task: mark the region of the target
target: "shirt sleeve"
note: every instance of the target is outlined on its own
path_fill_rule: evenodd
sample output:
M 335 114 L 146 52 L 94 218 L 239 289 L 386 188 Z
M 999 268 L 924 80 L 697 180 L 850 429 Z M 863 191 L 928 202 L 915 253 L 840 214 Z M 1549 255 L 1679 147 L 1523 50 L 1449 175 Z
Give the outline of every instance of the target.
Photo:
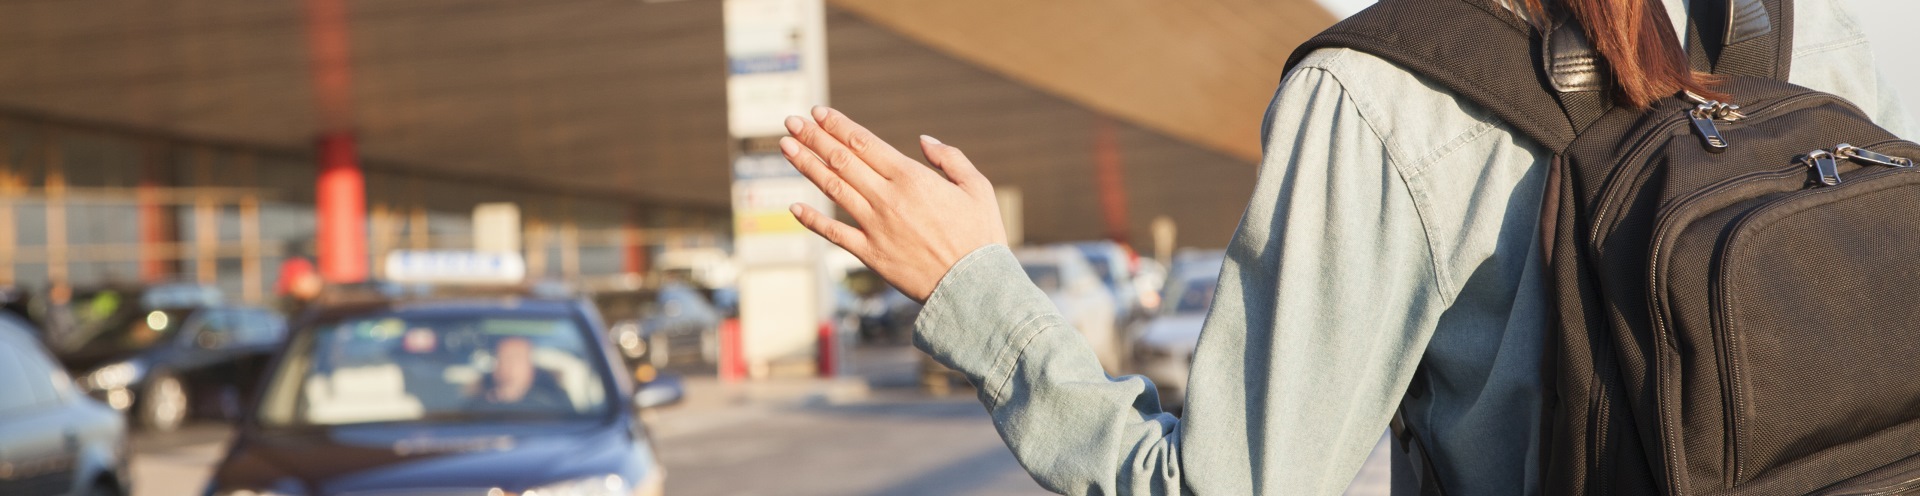
M 1398 404 L 1443 306 L 1430 246 L 1412 197 L 1384 144 L 1337 79 L 1322 69 L 1304 66 L 1290 74 L 1266 112 L 1265 151 L 1254 196 L 1229 247 L 1225 267 L 1194 358 L 1184 420 L 1162 411 L 1155 387 L 1142 376 L 1107 377 L 1090 347 L 1029 281 L 1005 246 L 985 246 L 955 265 L 936 288 L 917 324 L 916 345 L 973 381 L 1001 436 L 1021 463 L 1044 488 L 1067 494 L 1338 494 L 1348 486 Z

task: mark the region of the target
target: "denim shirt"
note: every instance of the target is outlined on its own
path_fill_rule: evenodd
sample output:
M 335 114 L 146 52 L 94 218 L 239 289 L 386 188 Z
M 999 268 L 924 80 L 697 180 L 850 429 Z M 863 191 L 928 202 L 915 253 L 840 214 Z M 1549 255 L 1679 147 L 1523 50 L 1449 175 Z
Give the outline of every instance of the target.
M 1472 103 L 1387 61 L 1349 49 L 1315 51 L 1285 78 L 1268 109 L 1258 184 L 1227 251 L 1226 264 L 1194 357 L 1183 417 L 1164 413 L 1154 385 L 1139 375 L 1113 378 L 1104 373 L 1090 346 L 1028 280 L 1006 246 L 986 246 L 965 257 L 941 280 L 918 319 L 915 341 L 922 350 L 971 379 L 1004 441 L 1041 486 L 1065 494 L 1338 494 L 1346 488 L 1396 409 L 1404 404 L 1410 429 L 1423 441 L 1447 493 L 1463 495 L 1538 494 L 1548 299 L 1536 229 L 1548 152 Z M 1834 0 L 1798 0 L 1791 82 L 1847 97 L 1896 134 L 1913 137 L 1894 97 L 1866 67 L 1875 67 L 1862 33 Z M 1683 13 L 1679 0 L 1667 0 L 1670 12 Z

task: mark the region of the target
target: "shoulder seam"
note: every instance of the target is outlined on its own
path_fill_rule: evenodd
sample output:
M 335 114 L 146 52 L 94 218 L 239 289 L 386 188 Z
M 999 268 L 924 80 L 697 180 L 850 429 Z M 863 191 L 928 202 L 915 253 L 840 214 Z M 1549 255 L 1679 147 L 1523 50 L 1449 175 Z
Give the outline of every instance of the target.
M 1369 107 L 1363 102 L 1353 97 L 1353 93 L 1337 73 L 1322 68 L 1314 67 L 1334 81 L 1340 92 L 1340 98 L 1355 105 L 1357 114 L 1385 151 L 1387 166 L 1392 168 L 1402 193 L 1406 194 L 1420 223 L 1422 237 L 1428 252 L 1428 268 L 1435 279 L 1436 285 L 1427 289 L 1440 297 L 1442 304 L 1450 306 L 1456 296 L 1444 288 L 1454 287 L 1446 272 L 1441 269 L 1440 259 L 1426 205 L 1413 190 L 1410 176 L 1402 165 L 1403 161 L 1398 158 L 1399 152 L 1394 143 L 1384 135 L 1369 114 Z

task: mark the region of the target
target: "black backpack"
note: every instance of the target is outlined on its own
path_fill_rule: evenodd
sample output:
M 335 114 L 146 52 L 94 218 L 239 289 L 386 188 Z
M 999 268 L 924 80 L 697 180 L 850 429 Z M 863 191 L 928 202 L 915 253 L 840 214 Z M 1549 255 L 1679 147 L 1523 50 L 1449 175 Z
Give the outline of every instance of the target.
M 1603 62 L 1568 16 L 1539 29 L 1492 0 L 1385 0 L 1311 39 L 1292 55 L 1288 68 L 1317 48 L 1346 47 L 1373 54 L 1440 83 L 1478 104 L 1554 153 L 1541 219 L 1557 316 L 1548 346 L 1544 492 L 1551 495 L 1920 494 L 1920 173 L 1906 157 L 1920 158 L 1920 147 L 1873 124 L 1862 111 L 1843 99 L 1785 83 L 1791 52 L 1791 0 L 1693 0 L 1692 24 L 1686 34 L 1693 66 L 1724 76 L 1731 103 L 1678 94 L 1642 111 L 1612 104 Z M 1423 492 L 1441 492 L 1429 469 Z

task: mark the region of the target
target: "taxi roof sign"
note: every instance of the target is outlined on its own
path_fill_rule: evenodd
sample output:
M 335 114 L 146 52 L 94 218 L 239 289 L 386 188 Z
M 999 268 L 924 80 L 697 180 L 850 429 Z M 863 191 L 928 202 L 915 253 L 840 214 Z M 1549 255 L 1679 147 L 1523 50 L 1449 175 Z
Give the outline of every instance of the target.
M 393 282 L 452 284 L 519 284 L 525 280 L 526 268 L 523 258 L 516 252 L 432 251 L 399 250 L 388 253 L 384 262 L 385 279 Z

